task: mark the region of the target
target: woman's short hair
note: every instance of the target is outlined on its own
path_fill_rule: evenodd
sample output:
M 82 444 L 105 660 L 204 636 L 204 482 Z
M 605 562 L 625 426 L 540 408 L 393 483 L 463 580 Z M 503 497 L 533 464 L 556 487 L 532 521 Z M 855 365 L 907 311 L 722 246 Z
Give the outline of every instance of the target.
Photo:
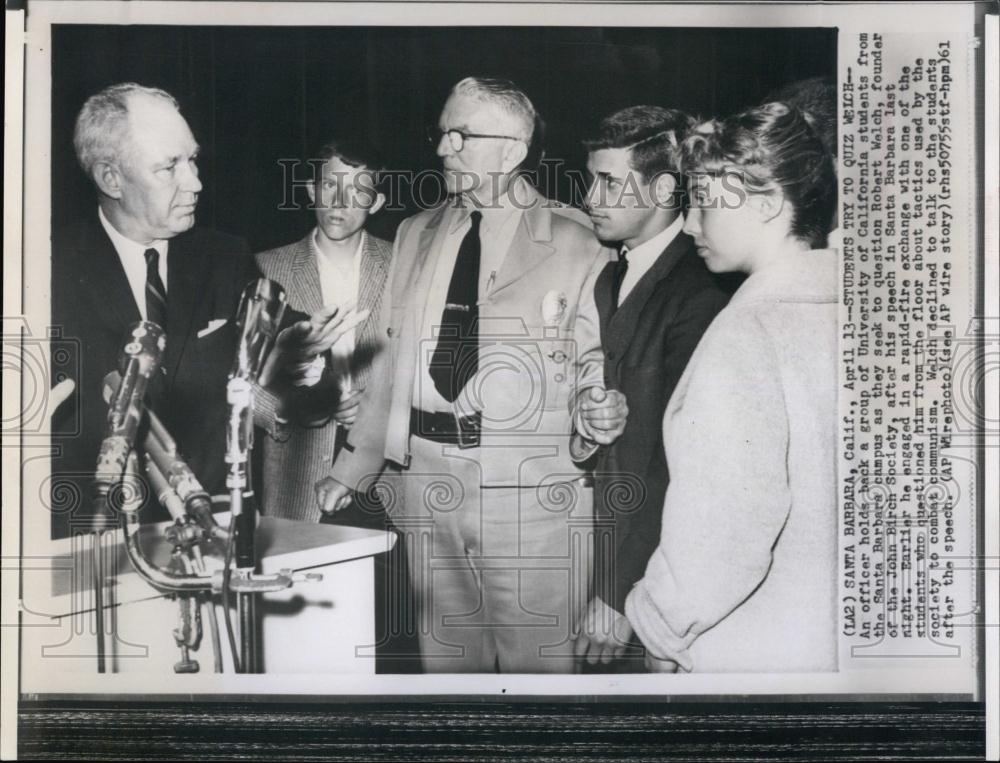
M 833 220 L 837 198 L 837 185 L 832 159 L 807 115 L 796 108 L 775 101 L 722 120 L 711 120 L 696 127 L 682 145 L 682 167 L 687 175 L 734 173 L 741 178 L 744 188 L 751 193 L 781 192 L 793 209 L 791 228 L 792 235 L 814 248 L 824 246 Z
M 164 100 L 179 111 L 179 105 L 174 97 L 162 89 L 148 87 L 130 82 L 109 86 L 89 98 L 84 104 L 76 120 L 73 141 L 77 158 L 84 172 L 90 177 L 97 162 L 119 162 L 126 158 L 130 147 L 129 125 L 128 120 L 130 98 L 136 95 L 143 95 Z

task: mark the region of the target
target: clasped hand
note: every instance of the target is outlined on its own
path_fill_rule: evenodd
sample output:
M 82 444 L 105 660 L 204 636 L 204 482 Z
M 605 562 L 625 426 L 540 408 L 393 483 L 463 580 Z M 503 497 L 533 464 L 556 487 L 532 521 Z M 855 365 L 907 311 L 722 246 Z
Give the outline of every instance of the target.
M 609 445 L 619 438 L 623 432 L 627 421 L 628 409 L 625 395 L 617 390 L 607 390 L 598 386 L 593 386 L 581 391 L 578 402 L 577 431 L 587 439 L 600 445 Z

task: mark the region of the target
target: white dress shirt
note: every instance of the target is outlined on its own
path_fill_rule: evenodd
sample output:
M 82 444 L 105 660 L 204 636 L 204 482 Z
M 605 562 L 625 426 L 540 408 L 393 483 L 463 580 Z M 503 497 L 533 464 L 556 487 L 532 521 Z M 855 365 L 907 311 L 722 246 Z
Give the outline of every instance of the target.
M 429 371 L 429 364 L 437 343 L 437 332 L 447 299 L 447 294 L 461 243 L 470 228 L 472 206 L 451 206 L 445 212 L 441 224 L 447 228 L 437 260 L 427 300 L 422 330 L 417 372 L 414 381 L 414 406 L 426 411 L 437 412 L 454 410 L 454 405 L 443 398 L 437 390 Z M 509 250 L 524 210 L 505 193 L 493 207 L 480 209 L 483 215 L 480 225 L 480 239 L 481 245 L 479 283 L 479 299 L 485 298 L 492 289 L 498 273 Z M 515 199 L 524 198 L 523 194 L 515 195 Z
M 316 258 L 322 299 L 325 306 L 334 304 L 341 306 L 350 303 L 356 304 L 359 297 L 361 262 L 363 254 L 366 233 L 362 231 L 357 248 L 348 268 L 342 268 L 320 249 L 318 242 L 319 229 L 313 232 L 311 247 Z M 352 328 L 337 340 L 330 349 L 333 366 L 331 370 L 339 376 L 345 395 L 353 386 L 350 369 L 350 359 L 355 350 L 356 344 L 355 328 Z
M 623 246 L 622 251 L 626 254 L 628 262 L 628 269 L 620 287 L 618 298 L 618 307 L 622 304 L 641 278 L 653 265 L 662 253 L 682 230 L 684 223 L 683 214 L 679 216 L 665 229 L 650 239 L 630 250 Z
M 103 211 L 99 206 L 98 211 L 100 221 L 118 255 L 139 312 L 143 320 L 148 320 L 145 295 L 147 266 L 144 252 L 151 247 L 159 252 L 158 271 L 166 291 L 168 285 L 167 268 L 168 240 L 157 240 L 148 245 L 140 244 L 126 237 L 117 230 L 106 217 Z

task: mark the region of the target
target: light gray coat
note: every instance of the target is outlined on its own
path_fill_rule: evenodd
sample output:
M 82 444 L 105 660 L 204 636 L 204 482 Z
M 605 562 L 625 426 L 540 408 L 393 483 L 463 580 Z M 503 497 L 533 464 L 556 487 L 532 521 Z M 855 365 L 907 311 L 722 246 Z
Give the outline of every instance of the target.
M 807 252 L 751 275 L 705 333 L 671 399 L 662 424 L 670 482 L 665 498 L 660 544 L 626 602 L 626 614 L 645 646 L 658 658 L 675 660 L 683 670 L 702 672 L 801 672 L 837 669 L 837 534 L 836 457 L 837 427 L 837 255 L 833 250 Z

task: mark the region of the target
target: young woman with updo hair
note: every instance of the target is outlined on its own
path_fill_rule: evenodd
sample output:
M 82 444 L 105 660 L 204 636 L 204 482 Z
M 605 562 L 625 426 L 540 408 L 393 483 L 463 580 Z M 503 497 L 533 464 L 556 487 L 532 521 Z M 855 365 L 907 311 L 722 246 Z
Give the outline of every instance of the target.
M 647 668 L 657 671 L 738 672 L 828 672 L 837 669 L 837 533 L 836 471 L 838 266 L 836 250 L 824 249 L 837 198 L 833 163 L 806 115 L 781 103 L 769 103 L 725 120 L 702 123 L 683 142 L 683 171 L 689 177 L 690 208 L 685 226 L 712 272 L 745 272 L 747 278 L 704 335 L 670 401 L 662 424 L 669 474 L 660 545 L 626 601 L 626 614 L 647 651 Z

